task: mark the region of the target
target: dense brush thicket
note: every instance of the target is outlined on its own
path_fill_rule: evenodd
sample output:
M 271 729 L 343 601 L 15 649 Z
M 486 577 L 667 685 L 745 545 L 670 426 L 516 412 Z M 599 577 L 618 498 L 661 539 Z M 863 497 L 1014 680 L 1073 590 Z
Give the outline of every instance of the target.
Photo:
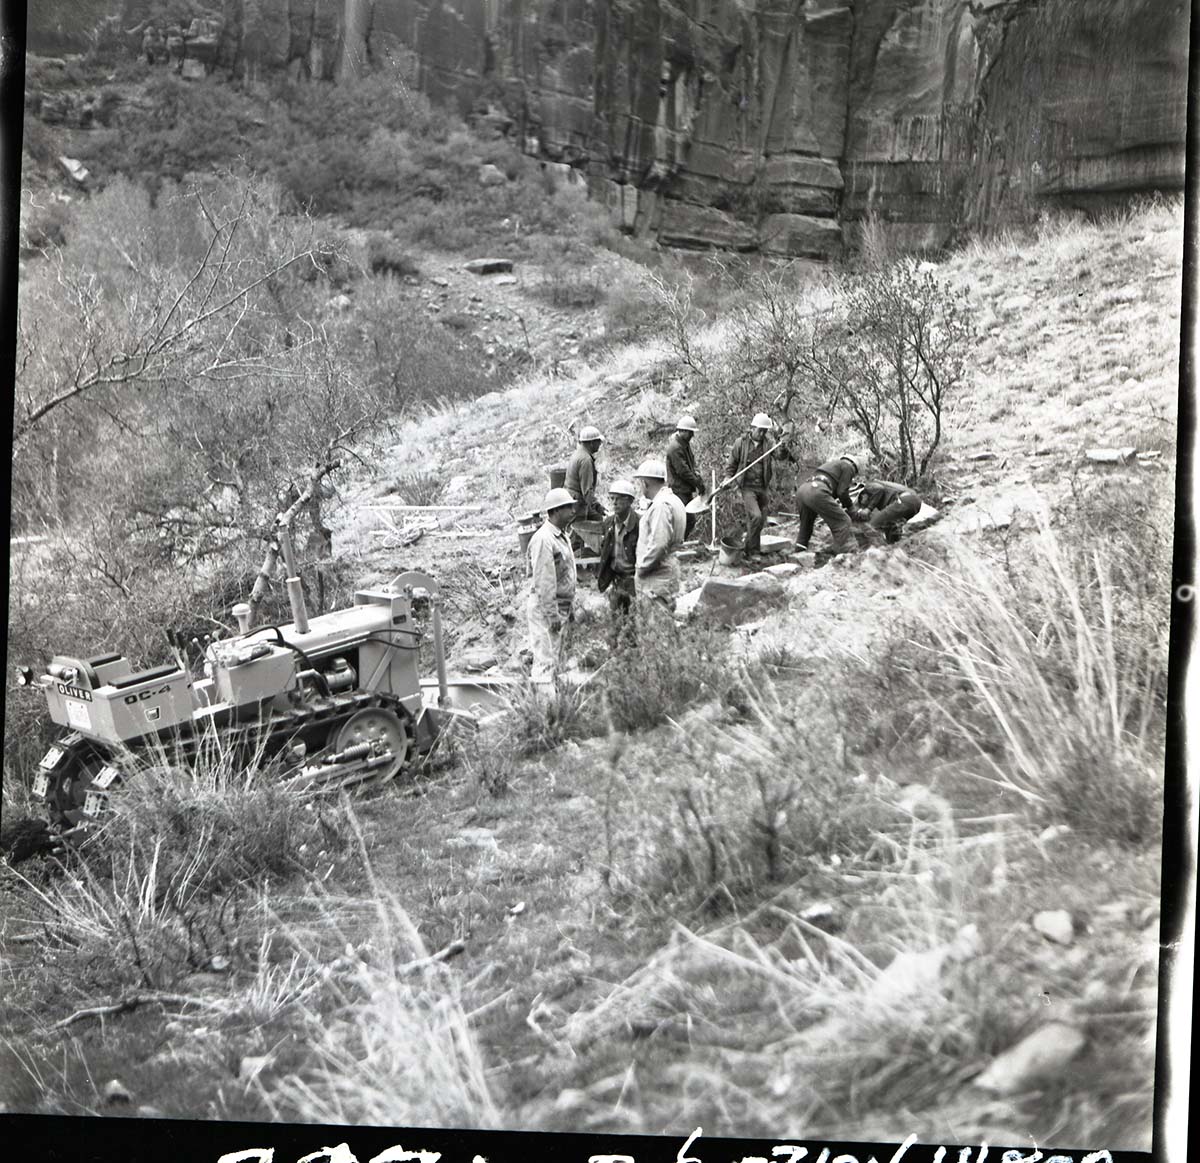
M 276 513 L 310 491 L 299 517 L 300 544 L 314 560 L 329 558 L 328 506 L 344 473 L 387 439 L 391 423 L 417 405 L 481 393 L 491 386 L 468 342 L 446 343 L 413 316 L 400 283 L 385 271 L 373 275 L 370 249 L 340 242 L 303 215 L 288 213 L 277 186 L 228 174 L 161 185 L 156 195 L 120 177 L 69 214 L 62 245 L 49 247 L 27 264 L 19 307 L 12 480 L 14 532 L 35 540 L 13 554 L 8 645 L 10 661 L 33 661 L 64 649 L 116 648 L 148 661 L 161 657 L 165 626 L 202 634 L 224 621 L 229 601 L 246 597 Z M 6 724 L 6 759 L 38 746 L 23 704 L 13 703 Z M 311 582 L 318 605 L 344 589 L 337 568 L 325 561 Z M 336 311 L 329 300 L 347 289 L 354 293 L 355 312 Z

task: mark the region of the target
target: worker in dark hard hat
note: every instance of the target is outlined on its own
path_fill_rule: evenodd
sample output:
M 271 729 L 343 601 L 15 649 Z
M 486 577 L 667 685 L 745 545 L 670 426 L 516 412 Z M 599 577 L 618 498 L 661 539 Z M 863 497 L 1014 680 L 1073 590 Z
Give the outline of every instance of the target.
M 680 567 L 675 553 L 684 538 L 686 515 L 683 504 L 666 483 L 666 467 L 662 461 L 648 459 L 638 467 L 635 477 L 650 505 L 640 517 L 636 554 L 635 588 L 638 599 L 665 606 L 673 615 L 674 601 L 680 589 Z
M 776 427 L 765 413 L 760 412 L 753 417 L 748 431 L 734 442 L 725 469 L 725 480 L 739 479 L 745 518 L 745 535 L 743 550 L 746 555 L 758 555 L 761 551 L 761 535 L 766 523 L 769 493 L 774 471 L 774 459 L 777 454 L 782 460 L 795 460 L 783 441 L 792 433 L 790 424 L 781 429 Z
M 611 643 L 616 646 L 622 637 L 635 633 L 631 615 L 635 594 L 635 573 L 640 522 L 634 503 L 637 493 L 635 486 L 627 481 L 618 479 L 608 489 L 614 512 L 605 520 L 603 538 L 599 557 L 598 590 L 607 595 L 612 615 Z
M 669 439 L 666 447 L 665 462 L 667 473 L 667 485 L 685 506 L 692 499 L 705 491 L 703 478 L 697 468 L 691 446 L 692 439 L 697 429 L 695 418 L 688 413 L 679 418 L 675 431 Z M 687 513 L 684 539 L 690 539 L 697 518 L 697 514 Z
M 808 550 L 816 518 L 823 517 L 833 537 L 832 553 L 839 554 L 853 551 L 858 548 L 852 532 L 851 517 L 853 506 L 849 490 L 866 459 L 856 453 L 842 456 L 824 463 L 814 472 L 810 480 L 800 485 L 797 491 L 799 522 L 796 549 L 802 551 Z
M 601 433 L 594 426 L 585 426 L 579 433 L 579 442 L 568 463 L 565 481 L 565 487 L 575 500 L 575 517 L 581 520 L 597 520 L 607 516 L 606 512 L 596 499 L 596 491 L 598 476 L 594 460 L 603 440 Z
M 556 487 L 547 493 L 544 501 L 546 520 L 530 539 L 529 548 L 532 588 L 527 605 L 530 649 L 533 655 L 532 681 L 541 685 L 552 684 L 562 657 L 564 631 L 572 616 L 576 587 L 576 562 L 566 531 L 575 516 L 576 499 L 565 489 Z
M 889 544 L 899 541 L 904 524 L 921 510 L 922 499 L 914 490 L 902 484 L 879 480 L 864 482 L 857 496 L 852 497 L 851 515 L 854 519 L 866 521 L 874 528 L 882 532 Z

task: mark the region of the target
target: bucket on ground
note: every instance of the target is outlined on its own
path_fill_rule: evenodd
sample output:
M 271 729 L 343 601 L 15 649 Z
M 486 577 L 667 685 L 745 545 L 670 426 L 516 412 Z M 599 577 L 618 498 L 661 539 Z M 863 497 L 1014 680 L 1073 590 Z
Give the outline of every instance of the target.
M 720 564 L 729 566 L 738 564 L 742 558 L 744 542 L 744 537 L 740 535 L 721 538 L 719 552 L 719 558 Z
M 567 471 L 567 466 L 561 464 L 548 467 L 550 488 L 560 488 L 565 487 L 565 483 Z
M 520 551 L 523 557 L 527 558 L 530 540 L 539 527 L 541 519 L 539 513 L 532 512 L 517 518 L 517 529 Z

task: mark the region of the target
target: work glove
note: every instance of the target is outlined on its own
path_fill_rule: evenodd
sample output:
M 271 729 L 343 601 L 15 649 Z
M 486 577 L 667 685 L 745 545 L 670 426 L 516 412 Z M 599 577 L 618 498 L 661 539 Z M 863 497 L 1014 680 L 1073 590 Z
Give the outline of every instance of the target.
M 563 621 L 559 616 L 555 615 L 549 619 L 549 628 L 553 633 L 557 633 L 561 631 L 563 626 Z

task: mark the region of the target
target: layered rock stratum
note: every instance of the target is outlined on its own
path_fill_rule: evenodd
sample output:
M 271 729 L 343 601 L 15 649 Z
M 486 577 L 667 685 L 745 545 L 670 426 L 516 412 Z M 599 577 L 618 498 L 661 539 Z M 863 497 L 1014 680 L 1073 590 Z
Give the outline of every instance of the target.
M 1190 10 L 1186 0 L 232 0 L 191 8 L 194 19 L 166 27 L 161 3 L 112 0 L 106 28 L 130 47 L 193 75 L 215 71 L 252 80 L 283 70 L 321 82 L 386 68 L 405 86 L 474 114 L 492 111 L 530 154 L 580 170 L 623 228 L 675 246 L 727 248 L 835 258 L 870 215 L 899 246 L 939 247 L 963 230 L 1029 217 L 1050 206 L 1084 207 L 1183 185 Z M 31 32 L 31 49 L 39 36 L 96 12 L 98 0 L 46 0 Z

